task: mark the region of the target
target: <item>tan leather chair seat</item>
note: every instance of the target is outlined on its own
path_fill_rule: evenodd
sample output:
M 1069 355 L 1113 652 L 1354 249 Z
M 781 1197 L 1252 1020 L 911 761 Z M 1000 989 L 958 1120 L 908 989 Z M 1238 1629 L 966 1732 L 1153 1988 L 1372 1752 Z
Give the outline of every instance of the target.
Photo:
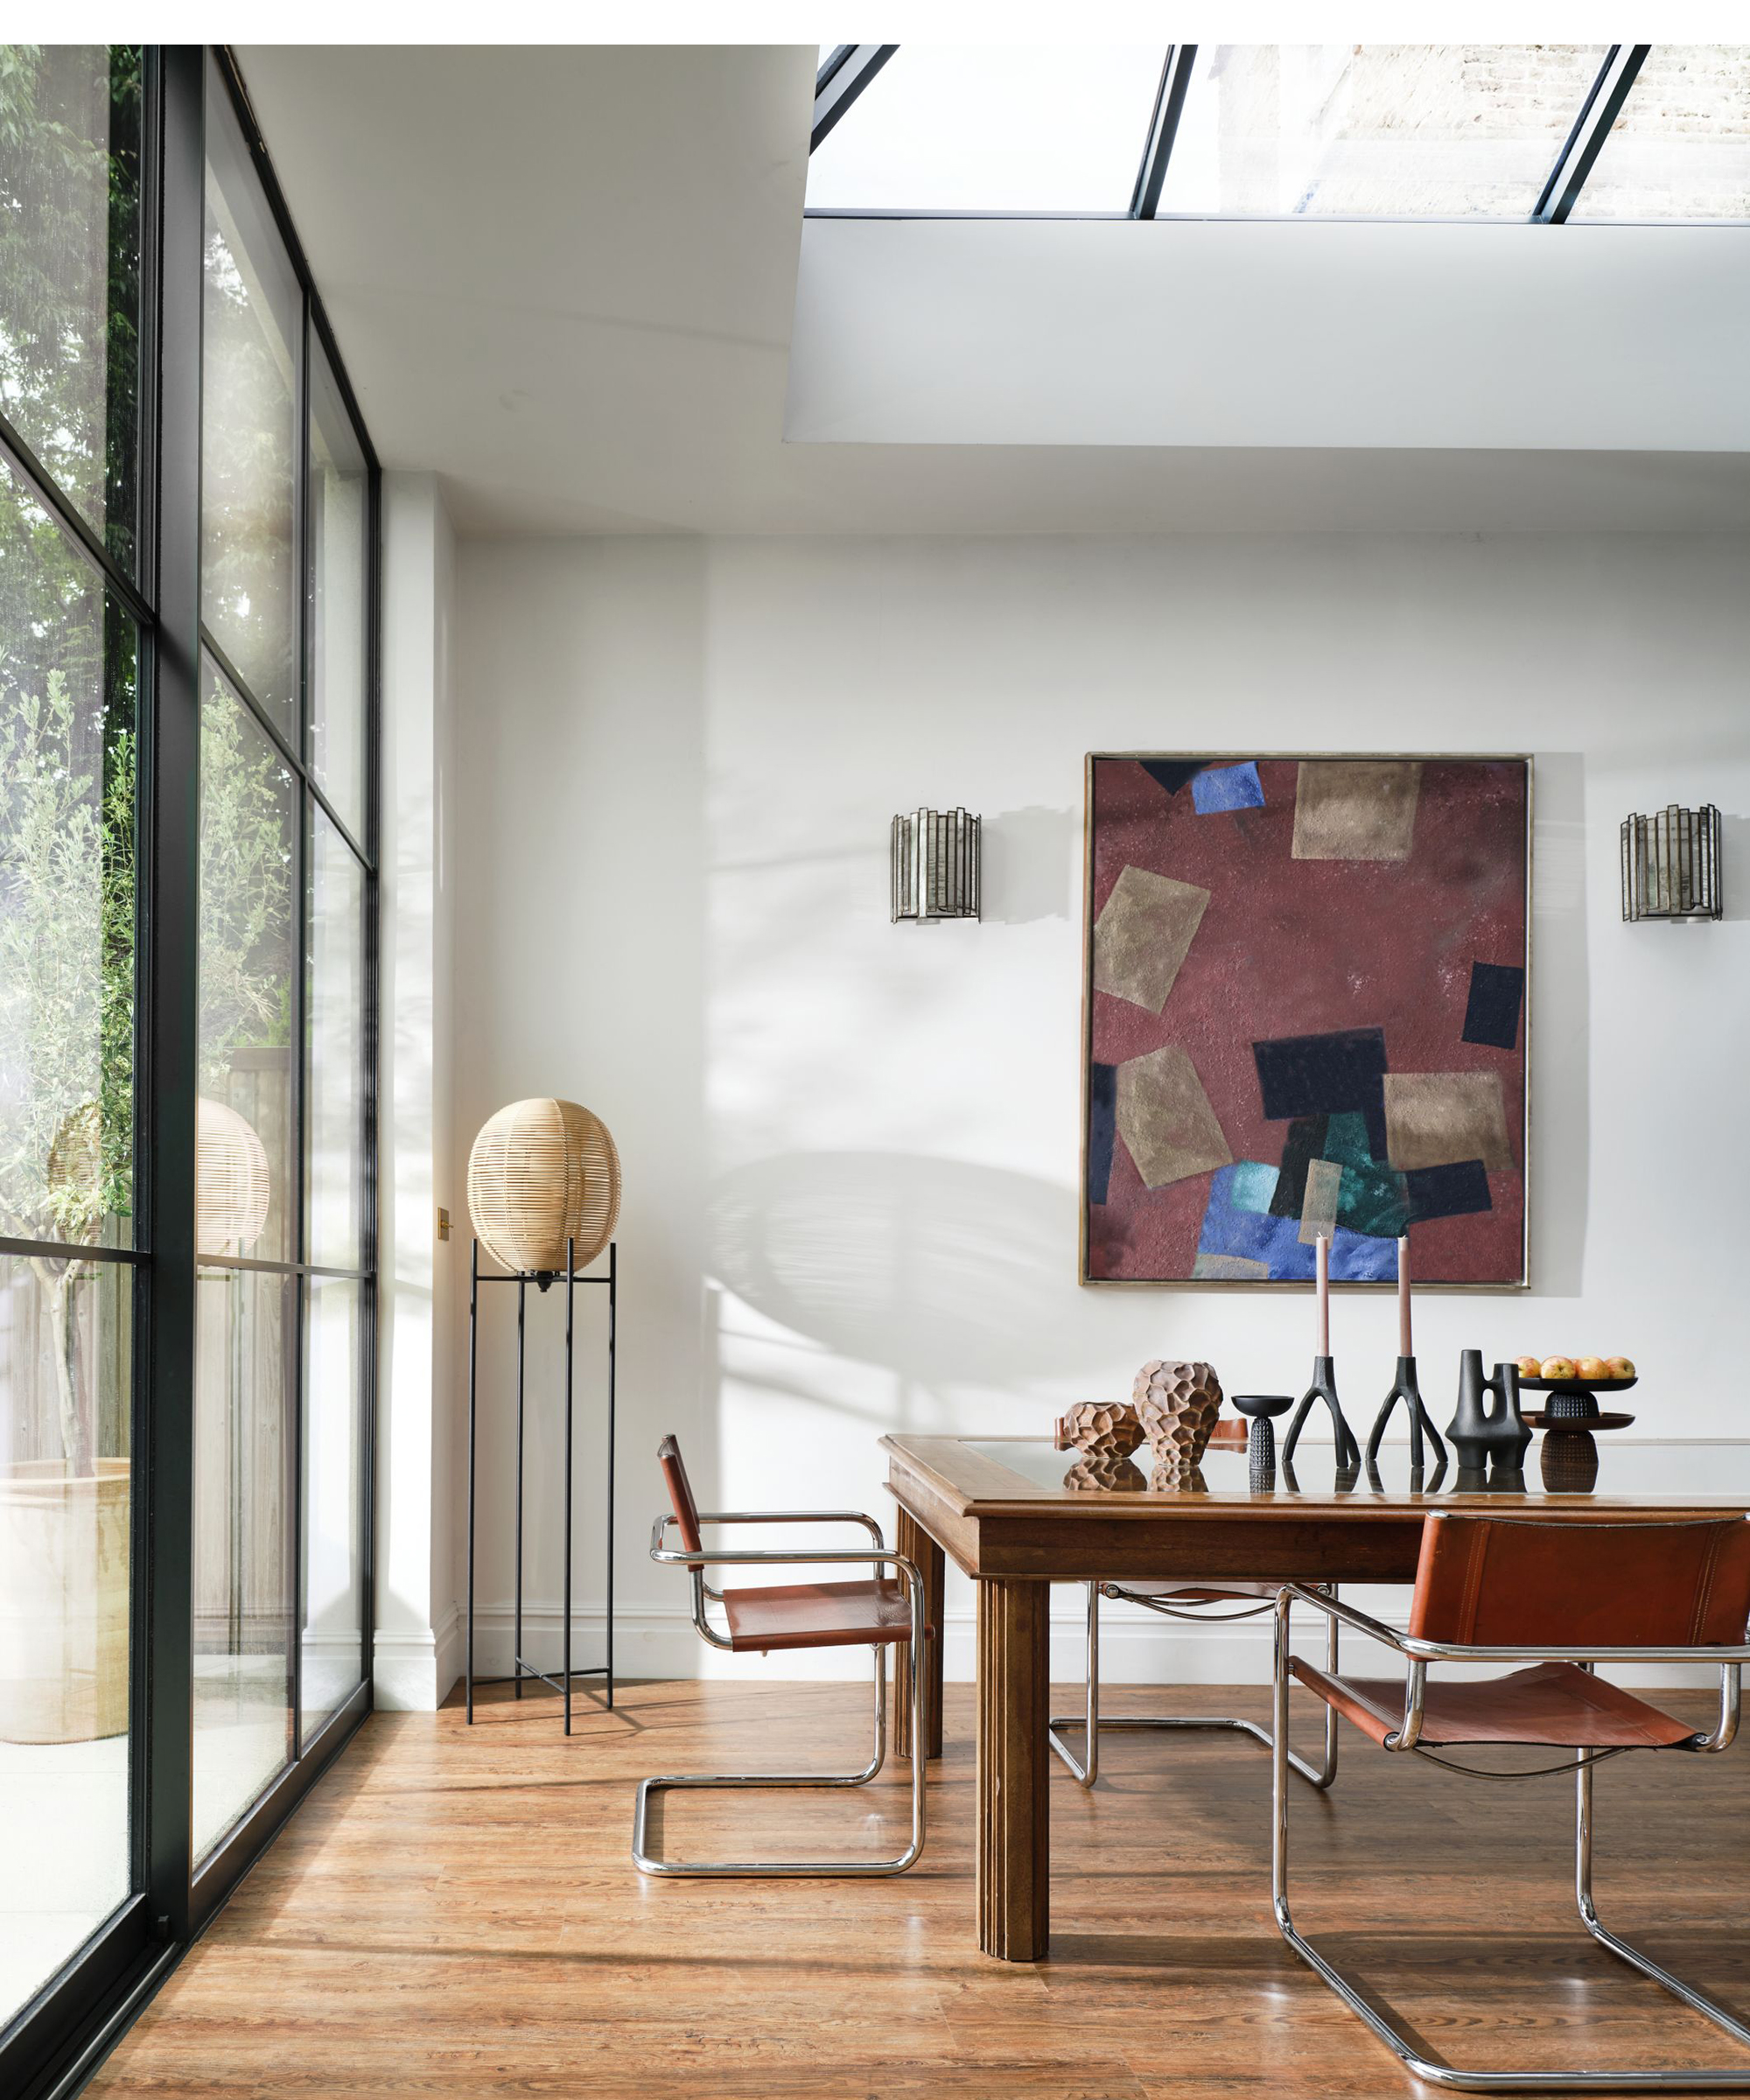
M 722 1597 L 732 1649 L 760 1651 L 843 1645 L 877 1645 L 910 1641 L 909 1597 L 904 1586 L 895 1578 L 882 1578 L 725 1591 Z
M 1485 1683 L 1427 1680 L 1420 1743 L 1430 1746 L 1494 1744 L 1572 1748 L 1660 1747 L 1681 1746 L 1697 1740 L 1696 1729 L 1571 1662 L 1542 1662 Z M 1299 1657 L 1292 1657 L 1292 1675 L 1381 1745 L 1402 1726 L 1404 1711 L 1404 1680 L 1331 1676 Z

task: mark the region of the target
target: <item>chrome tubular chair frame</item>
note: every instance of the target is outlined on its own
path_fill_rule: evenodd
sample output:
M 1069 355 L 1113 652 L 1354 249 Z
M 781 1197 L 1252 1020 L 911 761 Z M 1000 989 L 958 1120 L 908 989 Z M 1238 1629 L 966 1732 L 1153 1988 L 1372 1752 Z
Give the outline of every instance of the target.
M 1287 1766 L 1282 1753 L 1288 1706 L 1291 1606 L 1302 1600 L 1401 1653 L 1407 1660 L 1404 1720 L 1382 1746 L 1389 1751 L 1416 1751 L 1423 1723 L 1427 1663 L 1432 1661 L 1610 1662 L 1718 1662 L 1721 1672 L 1719 1713 L 1714 1730 L 1685 1747 L 1705 1753 L 1721 1752 L 1732 1742 L 1739 1723 L 1741 1664 L 1750 1658 L 1750 1646 L 1698 1648 L 1597 1648 L 1586 1653 L 1527 1648 L 1445 1644 L 1404 1634 L 1304 1586 L 1292 1585 L 1280 1592 L 1276 1606 L 1274 1711 L 1277 1746 L 1272 1760 L 1272 1899 L 1276 1922 L 1284 1940 L 1418 2078 L 1451 2090 L 1488 2093 L 1525 2091 L 1750 2091 L 1750 2062 L 1737 2069 L 1647 2069 L 1466 2071 L 1428 2057 L 1297 1929 L 1291 1916 L 1287 1881 L 1288 1807 Z M 1599 1920 L 1592 1896 L 1593 1767 L 1602 1754 L 1581 1748 L 1573 1760 L 1577 1788 L 1575 1888 L 1580 1919 L 1599 1942 L 1749 2048 L 1750 2027 L 1608 1930 Z M 1535 1776 L 1488 1773 L 1486 1777 Z
M 928 1627 L 921 1574 L 911 1559 L 885 1546 L 878 1522 L 862 1512 L 700 1512 L 700 1525 L 853 1522 L 867 1529 L 874 1544 L 870 1548 L 682 1551 L 663 1544 L 674 1516 L 659 1517 L 652 1530 L 652 1559 L 688 1568 L 691 1578 L 694 1628 L 712 1647 L 730 1648 L 732 1642 L 709 1622 L 706 1602 L 721 1597 L 704 1578 L 706 1567 L 843 1564 L 893 1567 L 909 1590 L 911 1634 L 901 1671 L 911 1714 L 912 1768 L 909 1844 L 897 1857 L 878 1860 L 690 1861 L 662 1859 L 650 1851 L 648 1827 L 651 1796 L 661 1792 L 696 1789 L 858 1787 L 876 1778 L 886 1759 L 886 1644 L 874 1644 L 874 1737 L 872 1754 L 864 1768 L 851 1773 L 679 1774 L 648 1776 L 637 1788 L 633 1847 L 634 1865 L 646 1875 L 678 1878 L 864 1878 L 901 1873 L 915 1864 L 924 1847 L 926 1752 L 921 1651 Z
M 1080 1786 L 1091 1789 L 1098 1776 L 1101 1730 L 1151 1731 L 1228 1730 L 1249 1735 L 1269 1749 L 1273 1743 L 1270 1731 L 1260 1724 L 1236 1716 L 1171 1715 L 1102 1715 L 1100 1707 L 1100 1606 L 1102 1595 L 1140 1604 L 1159 1614 L 1205 1624 L 1254 1618 L 1274 1609 L 1271 1601 L 1216 1615 L 1174 1607 L 1170 1599 L 1156 1600 L 1138 1597 L 1118 1584 L 1089 1582 L 1087 1586 L 1087 1662 L 1084 1715 L 1051 1717 L 1048 1730 L 1049 1746 Z M 1287 1755 L 1293 1768 L 1313 1787 L 1327 1790 L 1335 1778 L 1338 1761 L 1338 1716 L 1326 1706 L 1323 1759 L 1316 1767 L 1291 1748 Z M 1338 1667 L 1338 1626 L 1333 1618 L 1327 1625 L 1327 1664 L 1334 1674 Z M 1079 1760 L 1061 1732 L 1078 1728 L 1082 1731 L 1085 1754 Z

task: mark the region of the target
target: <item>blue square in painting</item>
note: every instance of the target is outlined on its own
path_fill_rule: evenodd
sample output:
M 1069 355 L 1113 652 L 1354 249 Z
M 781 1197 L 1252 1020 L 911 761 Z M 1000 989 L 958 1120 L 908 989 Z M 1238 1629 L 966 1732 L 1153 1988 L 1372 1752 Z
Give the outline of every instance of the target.
M 1315 1273 L 1315 1246 L 1299 1239 L 1299 1219 L 1262 1214 L 1245 1208 L 1241 1199 L 1253 1199 L 1262 1186 L 1257 1163 L 1242 1161 L 1214 1172 L 1197 1251 L 1202 1254 L 1232 1256 L 1263 1264 L 1270 1280 L 1310 1280 Z M 1332 1236 L 1331 1274 L 1335 1279 L 1348 1281 L 1390 1281 L 1396 1278 L 1396 1242 L 1370 1238 L 1339 1227 Z
M 1249 762 L 1210 769 L 1197 774 L 1191 783 L 1194 805 L 1198 814 L 1209 814 L 1264 806 L 1264 797 L 1256 762 Z

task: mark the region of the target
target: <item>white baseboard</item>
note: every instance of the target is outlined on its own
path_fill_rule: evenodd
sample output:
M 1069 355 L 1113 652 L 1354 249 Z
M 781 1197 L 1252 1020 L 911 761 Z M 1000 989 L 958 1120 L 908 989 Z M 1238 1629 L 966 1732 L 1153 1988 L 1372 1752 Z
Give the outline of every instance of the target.
M 374 1642 L 374 1706 L 382 1711 L 435 1711 L 463 1670 L 464 1628 L 459 1607 L 450 1606 L 436 1628 L 378 1629 Z

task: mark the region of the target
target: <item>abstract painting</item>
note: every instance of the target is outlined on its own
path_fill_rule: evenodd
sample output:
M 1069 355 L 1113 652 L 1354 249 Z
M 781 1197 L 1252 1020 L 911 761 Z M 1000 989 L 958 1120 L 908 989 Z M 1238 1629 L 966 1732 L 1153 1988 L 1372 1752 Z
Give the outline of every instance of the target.
M 1088 759 L 1082 1282 L 1258 1286 L 1311 1280 L 1318 1238 L 1329 1237 L 1334 1279 L 1386 1284 L 1396 1280 L 1398 1236 L 1408 1234 L 1417 1284 L 1510 1289 L 1526 1282 L 1527 942 L 1531 763 L 1522 757 L 1094 754 Z

